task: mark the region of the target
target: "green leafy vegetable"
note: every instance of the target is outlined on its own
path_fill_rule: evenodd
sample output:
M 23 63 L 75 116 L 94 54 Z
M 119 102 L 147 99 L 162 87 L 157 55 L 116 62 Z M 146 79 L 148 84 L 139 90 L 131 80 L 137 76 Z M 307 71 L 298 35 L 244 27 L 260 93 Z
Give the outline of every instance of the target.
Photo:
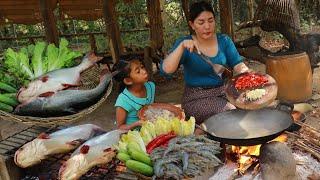
M 44 42 L 38 42 L 34 45 L 32 44 L 22 48 L 17 52 L 10 48 L 7 49 L 4 54 L 4 59 L 2 63 L 3 65 L 2 70 L 0 67 L 0 80 L 7 83 L 12 84 L 16 87 L 20 87 L 22 85 L 26 85 L 29 81 L 46 73 L 46 72 L 54 70 L 72 66 L 76 64 L 74 59 L 83 55 L 81 53 L 68 48 L 69 43 L 65 38 L 61 39 L 58 49 L 53 43 L 48 45 Z
M 68 42 L 66 39 L 62 38 L 59 45 L 59 48 L 56 47 L 52 44 L 49 45 L 47 49 L 47 54 L 48 60 L 47 58 L 48 64 L 48 71 L 53 71 L 51 70 L 59 69 L 65 67 L 69 67 L 73 65 L 74 65 L 74 59 L 81 56 L 82 54 L 79 52 L 73 51 L 68 48 L 69 43 Z
M 17 78 L 19 78 L 20 82 L 22 82 L 23 85 L 25 83 L 29 80 L 34 78 L 34 76 L 31 70 L 31 68 L 28 64 L 28 59 L 26 59 L 27 55 L 23 54 L 25 53 L 25 50 L 22 50 L 18 53 L 13 50 L 10 48 L 8 48 L 5 52 L 4 54 L 5 58 L 4 65 L 8 72 L 12 74 Z
M 42 66 L 44 57 L 43 54 L 45 53 L 43 53 L 46 47 L 46 43 L 44 42 L 37 42 L 34 48 L 33 54 L 31 62 L 32 67 L 34 72 L 34 76 L 37 77 L 41 76 L 46 71 L 43 71 L 43 67 Z

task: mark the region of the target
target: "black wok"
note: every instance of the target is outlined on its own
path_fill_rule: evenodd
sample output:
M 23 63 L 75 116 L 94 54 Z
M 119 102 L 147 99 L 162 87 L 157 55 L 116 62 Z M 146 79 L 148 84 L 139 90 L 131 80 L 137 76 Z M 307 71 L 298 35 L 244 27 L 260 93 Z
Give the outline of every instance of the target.
M 289 128 L 293 123 L 293 119 L 290 112 L 293 108 L 293 105 L 287 106 L 289 105 L 281 103 L 277 108 L 266 108 L 255 110 L 245 110 L 237 109 L 223 112 L 215 115 L 204 121 L 201 126 L 208 134 L 211 139 L 218 141 L 225 144 L 243 146 L 248 146 L 252 145 L 263 144 L 275 138 Z M 284 105 L 286 105 L 286 110 L 283 110 Z

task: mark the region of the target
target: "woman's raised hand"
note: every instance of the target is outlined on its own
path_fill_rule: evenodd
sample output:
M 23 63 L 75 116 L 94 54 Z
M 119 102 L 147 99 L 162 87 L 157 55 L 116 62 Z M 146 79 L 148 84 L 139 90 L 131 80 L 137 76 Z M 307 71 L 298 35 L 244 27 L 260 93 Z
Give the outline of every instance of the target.
M 197 41 L 195 40 L 186 40 L 182 41 L 181 45 L 184 49 L 188 49 L 190 52 L 197 51 L 199 52 L 197 53 L 201 53 L 199 51 L 199 46 Z

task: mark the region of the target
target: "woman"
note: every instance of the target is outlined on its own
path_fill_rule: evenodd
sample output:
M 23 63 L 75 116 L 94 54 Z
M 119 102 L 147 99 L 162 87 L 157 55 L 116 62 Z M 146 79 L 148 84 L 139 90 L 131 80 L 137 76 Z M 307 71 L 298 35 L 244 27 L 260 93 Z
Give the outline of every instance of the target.
M 215 64 L 219 64 L 228 67 L 233 68 L 234 73 L 242 73 L 248 71 L 248 67 L 244 64 L 242 59 L 230 38 L 224 34 L 215 34 L 215 16 L 212 6 L 206 2 L 202 1 L 203 2 L 196 2 L 190 6 L 190 15 L 189 24 L 195 32 L 193 35 L 183 37 L 177 40 L 169 54 L 162 63 L 161 70 L 165 73 L 169 74 L 176 71 L 180 64 L 183 65 L 184 69 L 185 88 L 182 102 L 182 106 L 187 116 L 194 116 L 198 124 L 200 124 L 212 115 L 231 109 L 236 108 L 224 98 L 224 92 L 223 81 L 218 74 L 213 71 L 212 65 L 201 58 L 198 53 L 201 53 L 209 57 L 210 61 Z

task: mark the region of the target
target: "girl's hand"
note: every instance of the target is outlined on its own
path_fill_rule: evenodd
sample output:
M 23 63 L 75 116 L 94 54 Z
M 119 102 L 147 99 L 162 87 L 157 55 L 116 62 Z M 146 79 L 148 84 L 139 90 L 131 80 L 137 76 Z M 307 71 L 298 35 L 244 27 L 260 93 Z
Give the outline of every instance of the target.
M 195 50 L 199 52 L 199 46 L 197 41 L 195 40 L 185 40 L 181 42 L 181 46 L 183 49 L 187 49 L 191 52 L 193 52 Z
M 146 122 L 143 120 L 139 120 L 136 122 L 136 126 L 142 126 L 143 122 Z

